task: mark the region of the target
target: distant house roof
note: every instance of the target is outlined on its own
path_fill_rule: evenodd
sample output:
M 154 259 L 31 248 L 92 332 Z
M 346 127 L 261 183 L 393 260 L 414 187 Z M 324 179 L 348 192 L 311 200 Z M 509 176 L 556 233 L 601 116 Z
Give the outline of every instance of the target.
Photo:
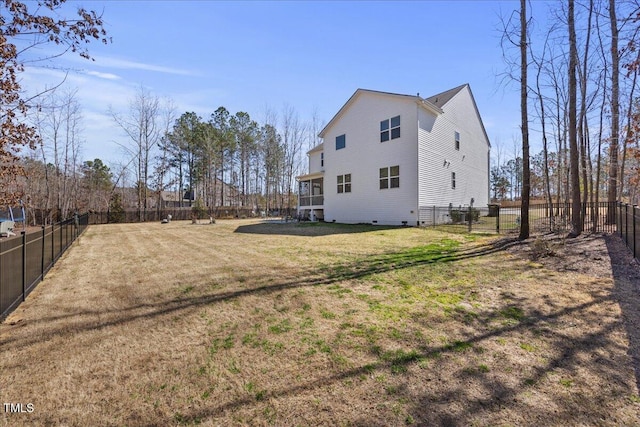
M 162 191 L 160 195 L 162 200 L 168 202 L 180 202 L 181 200 L 181 196 L 183 196 L 185 192 L 166 191 Z

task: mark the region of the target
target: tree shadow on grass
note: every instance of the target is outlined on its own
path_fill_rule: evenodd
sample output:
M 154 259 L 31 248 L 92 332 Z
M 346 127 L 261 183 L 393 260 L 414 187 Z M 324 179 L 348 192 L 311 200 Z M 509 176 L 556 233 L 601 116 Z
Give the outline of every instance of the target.
M 632 360 L 637 387 L 640 389 L 640 267 L 634 259 L 632 254 L 618 235 L 613 234 L 605 236 L 605 240 L 611 261 L 612 270 L 614 281 L 613 296 L 621 308 L 623 316 L 625 329 L 629 340 L 629 355 Z
M 621 369 L 619 358 L 603 356 L 614 349 L 624 351 L 614 337 L 621 326 L 619 317 L 602 319 L 595 308 L 603 304 L 620 304 L 630 342 L 629 351 L 633 359 L 637 383 L 640 336 L 640 315 L 639 275 L 631 275 L 616 258 L 618 254 L 612 253 L 615 288 L 612 294 L 593 290 L 590 301 L 563 307 L 546 305 L 553 311 L 544 313 L 526 307 L 526 301 L 514 300 L 478 315 L 477 323 L 490 324 L 498 319 L 511 316 L 513 323 L 477 331 L 461 341 L 437 346 L 425 346 L 412 353 L 404 353 L 369 364 L 327 375 L 293 386 L 272 390 L 267 393 L 267 399 L 279 399 L 307 393 L 376 372 L 387 372 L 399 367 L 410 367 L 425 359 L 435 360 L 435 370 L 452 368 L 439 361 L 465 348 L 471 348 L 488 340 L 536 331 L 544 335 L 553 351 L 549 357 L 542 358 L 526 375 L 514 371 L 515 380 L 473 373 L 474 366 L 459 366 L 458 381 L 443 392 L 426 384 L 422 393 L 417 399 L 413 396 L 408 412 L 415 425 L 463 426 L 478 422 L 492 424 L 511 423 L 529 425 L 587 425 L 593 423 L 612 426 L 629 421 L 616 419 L 617 414 L 606 407 L 627 405 L 627 414 L 639 414 L 637 406 L 629 406 L 628 400 L 638 392 L 628 387 L 625 369 Z M 435 249 L 391 254 L 372 258 L 368 265 L 338 274 L 341 280 L 387 271 L 392 264 L 394 269 L 436 262 L 448 262 L 491 253 L 515 242 L 502 242 L 502 247 L 485 248 L 439 253 Z M 185 415 L 185 419 L 195 422 L 216 417 L 229 411 L 257 404 L 254 398 L 249 397 L 222 404 L 196 408 Z M 585 370 L 591 375 L 590 386 L 598 388 L 592 381 L 603 381 L 603 394 L 580 390 L 572 391 L 571 379 L 561 379 L 562 374 L 583 382 L 581 373 Z M 546 383 L 543 390 L 555 387 L 557 395 L 547 396 L 554 404 L 537 404 L 530 396 L 536 392 L 537 384 Z M 571 334 L 570 319 L 594 326 L 584 335 Z M 372 425 L 376 420 L 363 417 L 354 419 L 355 425 Z M 479 389 L 480 393 L 468 393 L 471 382 Z M 406 382 L 415 382 L 416 378 L 407 375 Z M 515 316 L 516 310 L 524 315 Z
M 110 310 L 84 310 L 71 313 L 29 320 L 29 323 L 51 324 L 51 328 L 25 340 L 16 336 L 0 339 L 0 345 L 9 350 L 10 343 L 17 347 L 26 346 L 59 335 L 69 336 L 86 331 L 98 330 L 139 320 L 159 317 L 196 310 L 200 307 L 231 300 L 251 295 L 267 295 L 290 289 L 331 285 L 339 282 L 363 278 L 370 275 L 423 265 L 455 262 L 471 258 L 489 255 L 519 243 L 516 239 L 502 239 L 495 241 L 463 249 L 444 247 L 436 243 L 421 247 L 371 256 L 341 264 L 317 268 L 295 279 L 260 285 L 245 289 L 212 293 L 190 297 L 179 297 L 158 302 L 137 304 L 126 307 L 121 307 Z M 264 283 L 267 278 L 260 272 L 255 280 Z M 68 324 L 53 326 L 66 320 Z M 89 320 L 85 317 L 94 317 L 95 321 Z
M 561 393 L 556 396 L 548 396 L 554 403 L 554 407 L 539 406 L 527 401 L 527 395 L 534 393 L 538 382 L 549 382 L 552 374 L 559 376 L 563 373 L 572 377 L 586 367 L 604 381 L 611 381 L 617 384 L 624 384 L 619 361 L 602 358 L 585 361 L 585 356 L 615 345 L 609 335 L 619 327 L 617 321 L 603 325 L 592 333 L 574 339 L 562 333 L 547 331 L 548 338 L 554 349 L 554 355 L 546 360 L 543 365 L 534 366 L 533 374 L 513 373 L 515 381 L 480 374 L 469 374 L 470 379 L 463 381 L 446 393 L 426 392 L 412 409 L 413 416 L 425 425 L 441 425 L 460 426 L 472 424 L 476 418 L 494 421 L 488 424 L 516 423 L 520 420 L 524 420 L 525 425 L 584 425 L 606 421 L 606 425 L 614 425 L 613 419 L 606 420 L 606 411 L 602 411 L 602 399 L 589 394 L 570 398 Z M 599 297 L 588 303 L 566 308 L 544 317 L 532 316 L 514 327 L 502 329 L 490 334 L 496 337 L 505 336 L 512 332 L 524 332 L 565 316 L 579 316 L 590 322 L 598 322 L 597 318 L 588 314 L 590 308 L 608 301 L 609 297 Z M 472 395 L 468 390 L 474 382 L 480 392 Z M 471 343 L 484 341 L 488 336 L 478 336 L 471 339 Z M 616 393 L 624 393 L 619 390 L 624 387 L 617 387 Z M 569 388 L 573 380 L 566 380 Z M 465 375 L 462 368 L 460 376 Z M 633 390 L 627 390 L 628 396 Z
M 523 420 L 525 425 L 547 425 L 572 424 L 578 414 L 583 418 L 580 423 L 597 422 L 607 408 L 581 407 L 580 400 L 567 398 L 557 403 L 558 410 L 554 412 L 545 407 L 527 407 L 523 397 L 535 389 L 535 385 L 556 370 L 578 370 L 587 366 L 604 378 L 612 378 L 615 383 L 624 384 L 618 361 L 601 357 L 593 361 L 585 361 L 583 357 L 605 347 L 617 345 L 611 341 L 611 332 L 620 326 L 616 319 L 603 321 L 590 309 L 600 304 L 619 302 L 627 320 L 629 311 L 640 308 L 636 279 L 627 277 L 617 281 L 614 297 L 595 292 L 589 302 L 567 306 L 554 306 L 545 314 L 528 308 L 524 300 L 512 299 L 477 315 L 476 324 L 495 324 L 497 319 L 508 317 L 513 322 L 490 328 L 478 328 L 458 342 L 438 345 L 424 345 L 408 353 L 400 353 L 384 358 L 380 357 L 376 363 L 342 369 L 338 372 L 329 372 L 294 385 L 266 390 L 259 403 L 254 396 L 240 397 L 225 403 L 215 403 L 193 406 L 180 412 L 180 420 L 195 423 L 213 419 L 240 408 L 261 405 L 262 401 L 309 393 L 374 372 L 388 372 L 395 367 L 412 367 L 424 359 L 434 360 L 434 372 L 448 368 L 445 357 L 490 340 L 536 329 L 547 335 L 555 350 L 553 355 L 540 363 L 526 379 L 515 383 L 489 375 L 472 375 L 462 366 L 458 367 L 460 381 L 442 393 L 425 385 L 418 396 L 411 396 L 409 411 L 416 425 L 469 425 L 478 414 L 498 414 L 504 411 L 525 412 L 531 418 Z M 70 325 L 57 325 L 43 334 L 18 341 L 14 337 L 0 342 L 4 351 L 48 339 L 55 335 L 69 336 L 144 319 L 187 313 L 200 307 L 252 295 L 266 296 L 283 290 L 314 286 L 324 286 L 399 269 L 439 263 L 454 263 L 461 260 L 489 255 L 519 243 L 514 240 L 503 239 L 495 242 L 462 249 L 437 244 L 396 252 L 377 255 L 338 265 L 338 269 L 314 269 L 298 279 L 257 286 L 253 288 L 189 297 L 182 297 L 156 303 L 140 304 L 106 313 L 87 311 L 37 320 L 44 323 L 87 315 L 99 315 L 97 322 L 83 319 Z M 583 321 L 597 325 L 590 333 L 577 337 L 568 335 L 554 323 L 564 318 L 577 316 Z M 625 324 L 630 337 L 632 357 L 636 363 L 640 339 L 638 329 Z M 377 421 L 363 414 L 353 414 L 354 425 L 375 425 Z M 473 381 L 484 393 L 480 396 L 467 394 L 469 381 Z M 166 425 L 175 424 L 175 418 L 168 415 L 160 424 Z M 407 374 L 402 379 L 408 383 L 416 380 Z M 614 276 L 621 274 L 614 265 Z
M 362 233 L 401 228 L 397 226 L 374 225 L 364 224 L 347 224 L 314 222 L 262 222 L 262 223 L 243 225 L 236 227 L 235 233 L 275 235 L 283 235 L 312 237 L 342 234 Z
M 473 335 L 463 341 L 435 346 L 424 346 L 417 351 L 398 353 L 389 357 L 379 358 L 378 362 L 343 370 L 291 386 L 267 391 L 261 400 L 279 399 L 306 394 L 349 380 L 386 372 L 401 371 L 426 359 L 439 360 L 458 354 L 461 348 L 472 347 L 487 340 L 518 332 L 522 332 L 560 318 L 588 313 L 589 309 L 610 299 L 600 296 L 589 302 L 561 309 L 544 316 L 524 316 L 518 322 Z M 481 412 L 497 412 L 518 406 L 518 397 L 530 392 L 531 387 L 521 383 L 515 386 L 489 376 L 479 380 L 485 392 L 482 398 L 466 399 L 468 381 L 461 381 L 458 386 L 445 393 L 431 392 L 429 386 L 409 410 L 414 425 L 453 426 L 471 425 L 472 417 Z M 614 322 L 576 340 L 568 339 L 560 334 L 554 342 L 558 347 L 557 356 L 550 359 L 526 381 L 534 385 L 556 369 L 571 369 L 580 364 L 580 355 L 609 344 L 607 336 L 618 325 Z M 587 419 L 598 420 L 599 414 L 593 414 L 580 407 L 578 402 L 559 402 L 562 411 L 548 411 L 544 409 L 528 414 L 534 417 L 525 425 L 547 425 L 572 424 L 578 411 Z M 253 396 L 249 395 L 223 404 L 194 407 L 187 412 L 181 412 L 181 421 L 199 423 L 245 407 L 260 404 Z M 617 375 L 620 366 L 614 360 L 600 360 L 598 368 L 606 375 Z M 364 414 L 358 414 L 360 418 L 356 418 L 348 425 L 387 425 L 373 418 L 369 418 Z M 510 307 L 502 306 L 484 313 L 481 321 L 499 317 Z M 406 373 L 406 382 L 417 380 Z M 174 419 L 166 418 L 165 423 L 171 423 Z M 349 420 L 332 420 L 343 423 Z M 460 410 L 453 410 L 454 405 Z M 461 369 L 462 376 L 466 370 Z

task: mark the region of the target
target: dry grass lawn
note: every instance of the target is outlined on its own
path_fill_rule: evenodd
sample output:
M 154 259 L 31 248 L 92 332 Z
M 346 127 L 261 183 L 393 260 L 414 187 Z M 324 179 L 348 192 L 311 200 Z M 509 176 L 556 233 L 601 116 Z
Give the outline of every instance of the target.
M 435 230 L 312 224 L 263 224 L 253 221 L 221 221 L 213 225 L 194 225 L 184 222 L 91 226 L 58 263 L 22 306 L 0 325 L 0 398 L 3 403 L 33 404 L 33 412 L 1 413 L 0 424 L 11 426 L 32 425 L 102 426 L 237 425 L 315 426 L 320 425 L 371 426 L 415 425 L 482 426 L 639 425 L 640 411 L 638 357 L 640 353 L 638 280 L 609 262 L 612 240 L 596 237 L 583 239 L 580 247 L 559 243 L 541 259 L 531 260 L 530 251 L 540 249 L 539 242 L 508 248 L 490 237 L 449 234 Z M 581 263 L 605 268 L 574 268 Z

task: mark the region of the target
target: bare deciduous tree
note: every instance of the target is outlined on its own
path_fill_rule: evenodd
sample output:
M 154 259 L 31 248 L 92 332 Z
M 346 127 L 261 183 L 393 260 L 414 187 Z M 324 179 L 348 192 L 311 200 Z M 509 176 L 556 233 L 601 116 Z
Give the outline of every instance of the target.
M 40 0 L 33 2 L 22 2 L 15 0 L 4 0 L 0 20 L 0 198 L 0 204 L 13 203 L 23 195 L 15 186 L 16 178 L 23 173 L 17 154 L 25 147 L 36 149 L 39 139 L 36 128 L 26 123 L 24 119 L 32 103 L 42 93 L 29 96 L 25 95 L 19 76 L 25 69 L 25 58 L 30 55 L 29 61 L 33 63 L 52 59 L 70 51 L 77 53 L 82 57 L 89 59 L 90 57 L 85 45 L 93 40 L 108 42 L 101 15 L 83 8 L 77 8 L 77 18 L 73 19 L 61 17 L 61 9 L 66 0 Z M 44 45 L 57 48 L 57 50 L 43 49 Z
M 528 41 L 527 26 L 527 17 L 526 6 L 527 0 L 521 0 L 520 5 L 520 68 L 521 72 L 520 77 L 521 117 L 522 152 L 523 168 L 521 202 L 521 221 L 519 239 L 524 240 L 528 238 L 530 233 L 529 226 L 530 177 L 529 131 L 528 102 L 528 78 L 527 74 L 528 60 L 527 56 L 528 52 L 527 45 Z
M 77 90 L 60 92 L 56 91 L 48 93 L 42 100 L 35 116 L 35 126 L 41 139 L 40 147 L 41 159 L 45 167 L 44 174 L 45 184 L 47 191 L 44 208 L 49 214 L 50 220 L 57 221 L 68 217 L 72 211 L 78 208 L 79 175 L 77 170 L 79 163 L 80 150 L 83 141 L 81 134 L 82 130 L 81 123 L 82 119 L 81 108 L 76 96 Z
M 571 230 L 569 234 L 570 237 L 576 237 L 582 233 L 583 227 L 581 212 L 580 186 L 579 165 L 579 156 L 577 140 L 577 79 L 576 74 L 577 70 L 577 47 L 575 25 L 575 4 L 574 0 L 569 0 L 568 7 L 569 54 L 569 67 L 568 71 L 569 91 L 568 129 L 569 137 L 570 164 L 571 194 Z
M 149 190 L 149 185 L 151 173 L 151 166 L 150 162 L 153 157 L 153 151 L 160 141 L 162 128 L 159 123 L 160 115 L 159 99 L 148 90 L 141 86 L 135 96 L 130 102 L 128 114 L 123 115 L 114 111 L 110 107 L 110 112 L 114 120 L 128 137 L 131 148 L 128 149 L 137 164 L 136 172 L 137 204 L 140 222 L 144 220 L 148 208 Z
M 615 0 L 609 0 L 609 11 L 611 38 L 611 45 L 610 49 L 611 57 L 611 137 L 609 151 L 609 175 L 608 202 L 616 202 L 618 194 L 617 187 L 618 181 L 619 119 L 619 80 L 620 68 L 619 64 L 618 37 L 619 35 Z M 610 208 L 608 215 L 608 223 L 615 223 L 615 209 Z

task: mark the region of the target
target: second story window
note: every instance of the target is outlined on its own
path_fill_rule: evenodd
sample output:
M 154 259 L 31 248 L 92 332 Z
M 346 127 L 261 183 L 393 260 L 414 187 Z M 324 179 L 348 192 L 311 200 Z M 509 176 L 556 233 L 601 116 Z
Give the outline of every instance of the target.
M 455 149 L 459 151 L 460 149 L 460 134 L 459 132 L 455 132 Z
M 343 135 L 337 136 L 336 139 L 336 150 L 339 150 L 345 148 L 346 144 L 346 137 L 343 133 Z
M 321 163 L 321 167 L 324 167 L 324 152 L 321 153 L 321 157 L 320 161 Z
M 400 130 L 400 116 L 396 116 L 389 119 L 387 119 L 380 122 L 380 142 L 384 142 L 393 139 L 400 138 L 401 135 Z

